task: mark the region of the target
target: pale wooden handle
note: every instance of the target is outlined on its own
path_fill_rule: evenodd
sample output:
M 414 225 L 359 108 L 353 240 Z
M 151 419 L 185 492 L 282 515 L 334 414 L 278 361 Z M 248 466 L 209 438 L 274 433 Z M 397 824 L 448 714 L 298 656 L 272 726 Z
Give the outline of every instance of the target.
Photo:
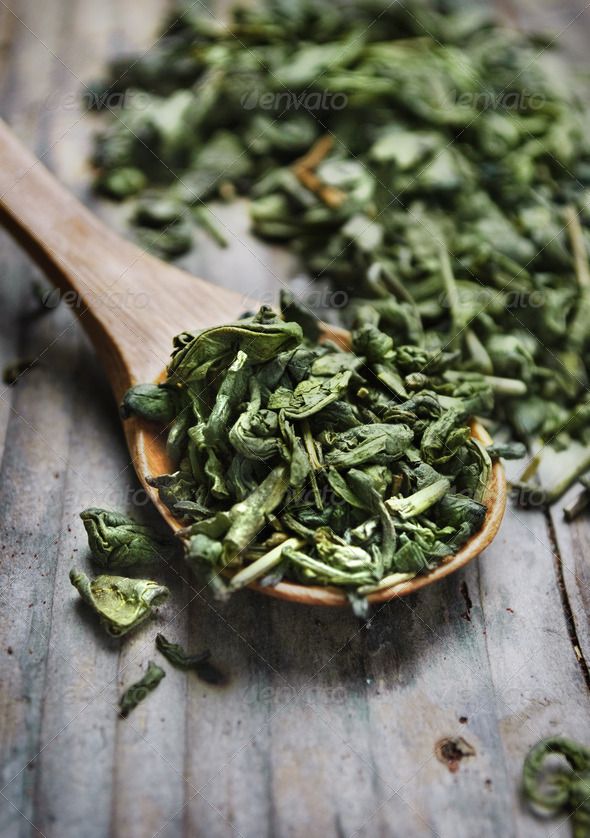
M 0 223 L 11 231 L 25 249 L 60 288 L 74 290 L 84 296 L 90 287 L 95 294 L 109 288 L 113 281 L 111 260 L 107 258 L 109 248 L 115 247 L 119 255 L 122 248 L 128 251 L 127 260 L 133 257 L 136 247 L 122 240 L 106 227 L 55 179 L 40 161 L 31 154 L 18 140 L 4 122 L 0 119 Z M 89 259 L 98 258 L 94 265 L 106 262 L 106 270 L 99 271 L 93 270 L 91 276 L 86 275 Z M 117 264 L 122 263 L 118 254 Z M 89 246 L 94 253 L 88 253 Z
M 0 222 L 10 231 L 47 275 L 63 291 L 75 292 L 65 295 L 65 300 L 72 305 L 100 355 L 118 398 L 133 378 L 134 372 L 141 376 L 143 369 L 152 370 L 154 359 L 145 340 L 154 327 L 149 311 L 135 304 L 138 292 L 146 295 L 146 287 L 155 288 L 160 263 L 106 227 L 57 181 L 53 175 L 19 142 L 4 122 L 0 119 Z M 157 305 L 150 296 L 151 309 Z

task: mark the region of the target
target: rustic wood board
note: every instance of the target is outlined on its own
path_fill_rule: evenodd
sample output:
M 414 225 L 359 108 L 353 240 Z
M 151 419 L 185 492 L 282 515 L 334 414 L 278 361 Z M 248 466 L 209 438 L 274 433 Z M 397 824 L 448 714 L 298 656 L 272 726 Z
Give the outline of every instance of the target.
M 562 732 L 590 741 L 590 696 L 585 654 L 589 654 L 587 552 L 590 528 L 583 519 L 567 530 L 557 510 L 552 516 L 510 508 L 495 544 L 466 570 L 413 597 L 378 608 L 368 628 L 344 611 L 311 609 L 244 593 L 223 607 L 208 598 L 180 566 L 165 574 L 174 596 L 155 621 L 122 643 L 106 640 L 79 604 L 67 578 L 71 565 L 89 566 L 78 510 L 92 504 L 121 508 L 154 519 L 132 472 L 112 400 L 88 342 L 65 307 L 39 316 L 31 289 L 39 274 L 9 239 L 0 232 L 0 363 L 39 355 L 42 363 L 9 389 L 0 384 L 0 722 L 0 835 L 12 838 L 41 834 L 48 838 L 272 836 L 532 836 L 569 834 L 568 823 L 538 821 L 525 810 L 519 797 L 519 773 L 527 748 L 544 736 Z M 93 2 L 89 0 L 0 0 L 0 104 L 2 116 L 68 186 L 123 232 L 124 212 L 97 204 L 88 191 L 87 155 L 96 120 L 80 116 L 79 92 L 112 55 L 151 47 L 165 0 Z M 276 295 L 279 282 L 296 275 L 296 264 L 279 249 L 265 246 L 250 236 L 243 206 L 219 209 L 234 234 L 228 251 L 220 251 L 203 239 L 183 264 L 195 273 L 258 298 Z M 229 676 L 222 690 L 170 669 L 159 689 L 126 722 L 117 719 L 116 702 L 123 686 L 135 680 L 154 652 L 153 635 L 164 628 L 171 637 L 191 646 L 209 645 Z M 535 11 L 535 23 L 551 25 L 579 56 L 590 17 L 579 3 L 550 3 Z M 460 735 L 475 749 L 454 771 L 436 756 L 438 742 Z M 532 19 L 532 7 L 503 2 L 501 8 L 517 24 Z

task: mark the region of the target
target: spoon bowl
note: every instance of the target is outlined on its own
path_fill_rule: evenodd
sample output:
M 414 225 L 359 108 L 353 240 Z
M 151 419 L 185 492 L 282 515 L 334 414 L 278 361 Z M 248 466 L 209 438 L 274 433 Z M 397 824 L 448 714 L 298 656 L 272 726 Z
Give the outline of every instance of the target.
M 157 380 L 168 361 L 173 336 L 189 328 L 198 329 L 237 319 L 244 309 L 252 307 L 252 299 L 207 282 L 151 256 L 109 229 L 71 194 L 18 141 L 0 119 L 0 222 L 13 234 L 59 289 L 70 293 L 64 298 L 71 304 L 92 341 L 107 374 L 117 403 L 132 384 Z M 413 592 L 459 569 L 489 545 L 498 530 L 506 505 L 506 479 L 500 462 L 494 464 L 485 500 L 488 510 L 482 528 L 455 554 L 431 572 L 394 587 L 371 594 L 369 600 L 376 603 Z M 163 430 L 135 418 L 124 422 L 125 433 L 134 468 L 151 500 L 174 532 L 183 526 L 160 500 L 157 490 L 147 484 L 146 477 L 170 472 Z M 263 593 L 299 603 L 335 606 L 347 604 L 345 593 L 335 588 L 282 582 L 273 587 L 250 586 Z M 349 333 L 326 325 L 323 336 L 346 346 Z M 473 423 L 472 435 L 485 444 L 491 441 L 481 425 Z
M 493 465 L 483 501 L 488 509 L 482 526 L 461 548 L 457 553 L 446 558 L 433 570 L 402 583 L 370 594 L 367 598 L 371 604 L 384 602 L 394 598 L 408 595 L 456 571 L 478 556 L 492 541 L 500 526 L 506 506 L 507 488 L 505 470 L 497 459 Z M 166 434 L 158 425 L 137 418 L 126 420 L 127 440 L 138 476 L 147 493 L 173 531 L 177 532 L 184 526 L 160 500 L 157 489 L 147 483 L 146 476 L 155 476 L 172 472 L 173 466 L 166 452 L 165 442 Z M 305 585 L 287 581 L 282 581 L 273 586 L 261 586 L 255 582 L 247 586 L 263 594 L 307 605 L 336 606 L 348 606 L 348 600 L 344 592 L 336 587 Z M 472 437 L 487 446 L 493 441 L 483 426 L 474 420 L 471 425 Z M 346 332 L 339 330 L 336 336 L 332 328 L 327 326 L 323 334 L 344 343 Z

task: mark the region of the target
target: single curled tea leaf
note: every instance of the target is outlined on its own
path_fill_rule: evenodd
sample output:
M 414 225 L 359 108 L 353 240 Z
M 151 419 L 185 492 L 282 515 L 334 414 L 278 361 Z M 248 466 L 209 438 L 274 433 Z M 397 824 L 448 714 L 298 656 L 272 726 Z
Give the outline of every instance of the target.
M 197 654 L 187 654 L 181 645 L 169 642 L 162 634 L 157 634 L 156 639 L 156 646 L 172 665 L 182 670 L 194 670 L 201 680 L 214 685 L 221 685 L 225 683 L 226 678 L 222 671 L 210 661 L 211 654 L 208 648 Z
M 525 797 L 533 806 L 537 807 L 547 814 L 555 815 L 561 812 L 568 814 L 571 818 L 574 838 L 586 838 L 590 833 L 590 749 L 572 740 L 562 737 L 552 737 L 539 742 L 529 752 L 523 765 L 523 788 Z M 551 759 L 552 756 L 562 757 L 566 764 L 560 764 Z
M 233 591 L 245 587 L 260 578 L 265 576 L 283 560 L 283 550 L 291 548 L 296 549 L 302 546 L 304 542 L 296 538 L 291 538 L 285 540 L 232 576 L 229 587 Z
M 129 687 L 122 696 L 119 703 L 121 717 L 126 718 L 132 710 L 136 708 L 138 704 L 146 698 L 149 693 L 156 689 L 161 680 L 165 677 L 166 672 L 153 662 L 150 661 L 146 672 L 142 679 Z
M 325 458 L 326 464 L 339 469 L 356 466 L 367 463 L 389 464 L 402 457 L 413 441 L 414 433 L 408 426 L 400 424 L 387 425 L 380 423 L 376 423 L 345 431 L 334 439 L 331 446 L 333 450 L 328 453 Z
M 275 410 L 283 410 L 287 418 L 301 420 L 311 416 L 339 399 L 347 387 L 352 373 L 347 370 L 338 373 L 330 379 L 308 379 L 299 383 L 293 391 L 286 389 L 277 389 L 268 401 L 268 408 Z
M 285 465 L 278 465 L 246 499 L 235 504 L 230 511 L 231 525 L 224 538 L 224 544 L 226 560 L 230 560 L 238 555 L 240 551 L 248 547 L 250 543 L 264 526 L 266 518 L 273 512 L 282 501 L 288 485 Z
M 138 626 L 152 614 L 152 608 L 162 603 L 169 595 L 169 590 L 153 581 L 141 579 L 131 579 L 119 576 L 103 575 L 91 579 L 81 571 L 72 568 L 70 572 L 70 580 L 82 598 L 98 615 L 102 624 L 111 636 L 121 636 Z
M 424 487 L 408 497 L 394 498 L 386 501 L 386 505 L 396 514 L 405 519 L 411 518 L 423 514 L 427 510 L 435 503 L 440 500 L 446 495 L 450 488 L 450 481 L 445 478 L 441 479 L 429 485 Z
M 434 510 L 437 524 L 445 527 L 449 526 L 456 528 L 458 532 L 466 532 L 470 535 L 474 533 L 482 526 L 486 511 L 486 506 L 466 496 L 455 494 L 448 494 L 438 501 Z
M 172 643 L 165 638 L 162 634 L 157 634 L 155 642 L 158 649 L 175 667 L 186 670 L 195 668 L 210 658 L 211 652 L 207 649 L 199 653 L 191 655 L 187 654 L 181 645 Z
M 121 418 L 125 419 L 131 416 L 138 416 L 151 421 L 166 423 L 172 420 L 176 415 L 173 394 L 171 390 L 159 385 L 149 384 L 139 384 L 129 389 L 125 394 L 120 407 Z
M 177 546 L 171 538 L 159 534 L 151 527 L 139 524 L 129 517 L 120 513 L 98 508 L 89 508 L 80 513 L 88 538 L 89 545 L 96 563 L 109 570 L 128 568 L 138 565 L 150 564 L 155 565 L 167 562 L 177 553 Z
M 301 328 L 296 323 L 286 323 L 264 307 L 256 316 L 222 326 L 213 327 L 191 335 L 182 336 L 174 353 L 168 369 L 168 381 L 182 388 L 191 387 L 204 379 L 213 363 L 224 366 L 241 351 L 246 354 L 250 363 L 260 363 L 271 359 L 281 352 L 295 348 L 302 340 Z
M 527 450 L 523 443 L 515 442 L 511 443 L 495 443 L 487 446 L 486 450 L 489 456 L 493 459 L 501 458 L 509 460 L 523 459 L 527 454 Z

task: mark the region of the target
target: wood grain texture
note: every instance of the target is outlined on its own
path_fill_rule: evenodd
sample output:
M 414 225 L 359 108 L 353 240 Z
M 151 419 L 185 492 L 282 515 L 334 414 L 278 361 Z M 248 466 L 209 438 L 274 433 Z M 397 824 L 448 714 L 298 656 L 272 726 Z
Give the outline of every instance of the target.
M 78 512 L 87 505 L 110 506 L 153 520 L 133 473 L 106 379 L 76 321 L 64 307 L 38 317 L 30 288 L 40 274 L 5 235 L 0 234 L 0 358 L 4 364 L 18 356 L 43 357 L 11 390 L 0 384 L 0 661 L 0 835 L 15 838 L 42 834 L 50 838 L 162 838 L 378 836 L 524 836 L 569 835 L 568 825 L 534 819 L 519 801 L 519 773 L 528 746 L 545 735 L 562 732 L 590 741 L 590 702 L 583 657 L 588 651 L 588 573 L 584 557 L 590 538 L 587 518 L 566 530 L 555 515 L 553 534 L 543 513 L 510 509 L 497 539 L 481 561 L 413 597 L 379 606 L 366 629 L 344 610 L 322 611 L 242 593 L 224 607 L 208 599 L 181 565 L 168 567 L 161 577 L 174 593 L 156 619 L 123 642 L 108 641 L 79 603 L 67 577 L 70 566 L 91 567 Z M 93 78 L 111 55 L 151 46 L 164 0 L 94 2 L 90 0 L 10 0 L 23 25 L 0 3 L 0 113 L 29 148 L 42 155 L 64 184 L 124 234 L 123 212 L 95 201 L 88 191 L 87 153 L 95 119 L 81 117 L 75 105 L 81 81 Z M 216 209 L 236 235 L 231 247 L 222 252 L 203 238 L 181 265 L 226 287 L 268 301 L 298 268 L 287 254 L 252 239 L 242 205 Z M 123 688 L 137 678 L 155 652 L 153 639 L 157 630 L 195 650 L 208 645 L 229 678 L 224 688 L 214 688 L 169 667 L 162 685 L 125 721 L 118 720 L 115 705 Z M 436 756 L 437 744 L 449 737 L 463 737 L 475 752 L 452 770 Z M 563 28 L 584 5 L 544 4 L 542 9 Z M 576 24 L 576 38 L 588 30 L 587 12 Z M 527 6 L 518 5 L 518 20 L 526 19 Z M 27 26 L 62 60 L 56 59 Z

